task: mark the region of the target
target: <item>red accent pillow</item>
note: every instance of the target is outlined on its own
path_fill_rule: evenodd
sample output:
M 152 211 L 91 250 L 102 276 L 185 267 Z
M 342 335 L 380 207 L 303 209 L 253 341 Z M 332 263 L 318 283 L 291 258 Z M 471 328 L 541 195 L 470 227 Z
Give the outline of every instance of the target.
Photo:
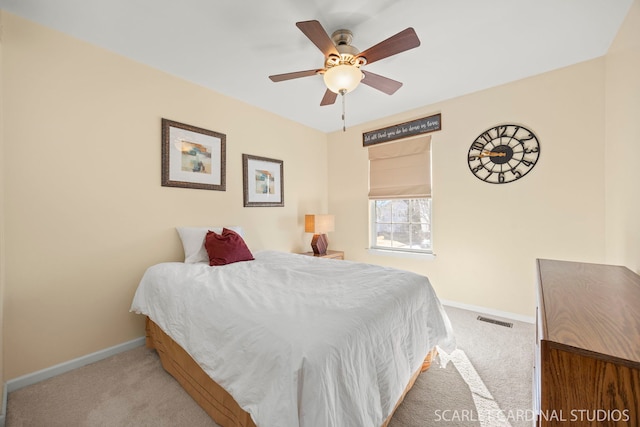
M 253 256 L 240 235 L 229 229 L 223 228 L 221 235 L 212 231 L 208 231 L 205 240 L 205 248 L 209 257 L 209 266 L 215 266 L 224 265 L 236 262 L 254 260 Z

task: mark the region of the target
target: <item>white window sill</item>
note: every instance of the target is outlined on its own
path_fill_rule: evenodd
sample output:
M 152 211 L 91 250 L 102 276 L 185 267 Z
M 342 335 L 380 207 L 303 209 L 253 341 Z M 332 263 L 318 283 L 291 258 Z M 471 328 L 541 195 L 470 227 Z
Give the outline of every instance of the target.
M 374 255 L 386 256 L 402 258 L 421 259 L 428 260 L 432 260 L 436 258 L 436 255 L 432 253 L 423 253 L 410 251 L 390 250 L 383 249 L 377 248 L 369 248 L 367 250 L 369 254 Z

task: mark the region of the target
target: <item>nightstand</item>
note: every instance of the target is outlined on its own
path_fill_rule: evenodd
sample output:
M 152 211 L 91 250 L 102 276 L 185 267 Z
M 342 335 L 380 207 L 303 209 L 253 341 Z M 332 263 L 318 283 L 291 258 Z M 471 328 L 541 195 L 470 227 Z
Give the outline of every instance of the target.
M 326 254 L 316 255 L 312 252 L 307 252 L 301 254 L 303 255 L 320 257 L 321 258 L 326 258 L 344 260 L 344 251 L 327 250 Z

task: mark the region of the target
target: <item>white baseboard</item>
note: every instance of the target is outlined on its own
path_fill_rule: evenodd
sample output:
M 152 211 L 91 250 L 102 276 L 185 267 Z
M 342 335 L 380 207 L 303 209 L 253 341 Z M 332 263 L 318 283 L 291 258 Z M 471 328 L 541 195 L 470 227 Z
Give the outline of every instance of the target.
M 6 382 L 3 387 L 2 404 L 2 406 L 0 416 L 0 427 L 5 427 L 6 418 L 7 396 L 7 389 Z
M 467 310 L 500 317 L 513 320 L 529 323 L 535 323 L 535 317 L 531 316 L 526 316 L 514 313 L 502 311 L 480 306 L 478 306 L 462 303 L 455 301 L 445 300 L 441 299 L 441 303 L 444 305 Z
M 0 414 L 0 427 L 5 427 L 7 397 L 8 393 L 39 382 L 87 365 L 107 358 L 116 354 L 127 351 L 145 344 L 145 337 L 140 337 L 133 340 L 101 350 L 51 367 L 15 378 L 8 381 L 4 384 L 2 400 L 2 411 Z

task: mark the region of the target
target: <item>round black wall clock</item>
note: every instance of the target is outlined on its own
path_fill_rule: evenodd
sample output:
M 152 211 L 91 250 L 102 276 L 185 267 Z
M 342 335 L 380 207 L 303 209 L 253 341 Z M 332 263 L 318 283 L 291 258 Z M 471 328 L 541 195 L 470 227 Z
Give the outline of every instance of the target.
M 540 146 L 536 135 L 528 129 L 520 125 L 510 124 L 505 124 L 493 127 L 480 134 L 472 143 L 468 153 L 468 164 L 471 171 L 478 179 L 490 183 L 499 184 L 511 182 L 519 179 L 526 175 L 537 163 L 540 153 Z

